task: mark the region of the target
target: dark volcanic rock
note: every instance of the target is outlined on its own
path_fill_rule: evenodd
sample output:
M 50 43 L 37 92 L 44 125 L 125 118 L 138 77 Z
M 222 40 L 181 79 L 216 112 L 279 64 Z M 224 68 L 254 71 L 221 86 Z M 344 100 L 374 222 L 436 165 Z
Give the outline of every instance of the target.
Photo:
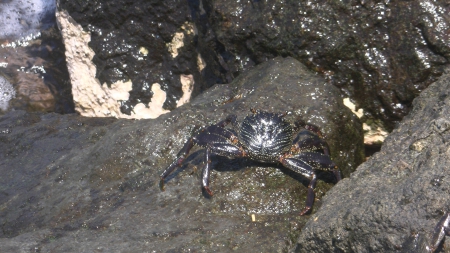
M 0 252 L 90 252 L 94 251 L 117 252 L 182 252 L 186 251 L 227 252 L 234 250 L 241 252 L 278 252 L 290 246 L 301 226 L 309 218 L 298 215 L 304 204 L 307 180 L 286 170 L 241 159 L 230 159 L 214 156 L 211 187 L 215 194 L 211 199 L 203 196 L 200 189 L 199 171 L 202 165 L 202 149 L 196 149 L 181 168 L 168 178 L 165 192 L 161 192 L 158 186 L 160 172 L 169 164 L 196 126 L 213 124 L 231 114 L 236 114 L 241 121 L 251 107 L 275 112 L 292 111 L 291 117 L 302 116 L 305 120 L 320 126 L 330 144 L 332 155 L 346 176 L 362 161 L 362 130 L 357 118 L 342 104 L 338 89 L 308 71 L 305 67 L 292 58 L 277 58 L 259 66 L 228 85 L 217 85 L 198 97 L 194 101 L 156 119 L 135 121 L 121 119 L 95 118 L 84 118 L 74 115 L 37 114 L 20 111 L 10 112 L 0 119 Z M 325 192 L 334 182 L 324 173 L 318 183 L 314 211 L 320 209 L 320 200 Z M 255 223 L 250 217 L 255 214 Z
M 413 110 L 388 137 L 380 152 L 364 163 L 348 178 L 343 180 L 330 191 L 324 199 L 324 205 L 310 220 L 301 232 L 296 252 L 394 252 L 405 242 L 412 232 L 419 232 L 428 236 L 443 214 L 450 209 L 450 178 L 449 174 L 450 162 L 450 149 L 448 144 L 450 140 L 450 71 L 447 71 L 439 80 L 428 87 L 413 103 Z M 449 240 L 446 240 L 446 248 L 449 249 Z
M 229 83 L 240 74 L 254 66 L 277 56 L 291 56 L 302 62 L 311 69 L 321 74 L 355 102 L 358 108 L 364 108 L 365 116 L 370 119 L 382 120 L 387 130 L 392 130 L 394 126 L 410 109 L 412 100 L 425 88 L 442 74 L 443 65 L 447 64 L 450 57 L 450 31 L 449 6 L 445 0 L 381 1 L 336 0 L 290 1 L 182 1 L 178 0 L 164 1 L 72 1 L 60 0 L 59 10 L 67 10 L 73 19 L 92 35 L 89 45 L 95 52 L 94 62 L 97 69 L 97 76 L 101 84 L 131 80 L 133 84 L 129 99 L 121 102 L 121 112 L 129 114 L 137 103 L 149 104 L 153 95 L 150 87 L 157 82 L 168 95 L 163 108 L 173 110 L 182 95 L 180 75 L 192 75 L 195 82 L 193 96 L 217 83 Z M 176 57 L 170 52 L 171 44 L 177 33 L 184 34 Z
M 91 41 L 89 45 L 95 53 L 94 62 L 97 68 L 97 76 L 101 84 L 106 83 L 110 85 L 119 81 L 132 81 L 133 87 L 128 101 L 124 101 L 120 111 L 129 114 L 135 105 L 140 102 L 147 104 L 151 101 L 152 93 L 150 88 L 153 83 L 159 83 L 162 89 L 168 93 L 164 108 L 173 110 L 183 93 L 181 88 L 180 75 L 193 75 L 195 82 L 194 95 L 198 94 L 200 90 L 205 89 L 204 82 L 201 77 L 199 68 L 197 64 L 198 54 L 195 48 L 195 41 L 194 30 L 190 33 L 184 31 L 185 37 L 181 40 L 184 44 L 178 51 L 178 55 L 174 58 L 169 51 L 169 44 L 177 32 L 183 32 L 182 26 L 190 21 L 190 10 L 186 1 L 175 0 L 165 1 L 103 1 L 99 0 L 91 1 L 69 1 L 61 0 L 58 9 L 67 10 L 73 19 L 87 31 L 91 32 Z M 147 52 L 143 54 L 140 50 L 144 48 Z
M 192 9 L 196 10 L 194 18 L 199 32 L 198 49 L 208 65 L 217 66 L 215 72 L 208 72 L 215 75 L 224 82 L 231 80 L 245 70 L 275 56 L 292 56 L 306 65 L 311 69 L 322 74 L 354 100 L 358 107 L 364 108 L 366 114 L 383 120 L 388 128 L 392 129 L 395 121 L 399 120 L 409 111 L 412 100 L 426 87 L 442 74 L 442 65 L 447 64 L 450 57 L 450 21 L 448 0 L 431 1 L 427 0 L 399 1 L 320 0 L 306 1 L 289 0 L 285 1 L 269 0 L 267 1 L 190 1 Z

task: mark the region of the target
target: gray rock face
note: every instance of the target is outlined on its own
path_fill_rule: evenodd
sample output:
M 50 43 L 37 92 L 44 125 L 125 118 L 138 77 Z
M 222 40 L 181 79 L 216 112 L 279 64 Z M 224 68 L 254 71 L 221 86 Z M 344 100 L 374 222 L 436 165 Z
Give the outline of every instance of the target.
M 380 152 L 361 165 L 351 177 L 343 180 L 330 191 L 324 199 L 324 205 L 310 220 L 301 232 L 296 252 L 395 252 L 414 231 L 429 235 L 443 214 L 449 210 L 450 202 L 449 196 L 450 188 L 449 170 L 450 166 L 450 149 L 448 143 L 450 139 L 450 72 L 446 72 L 437 82 L 429 86 L 413 103 L 413 110 L 387 138 Z M 447 239 L 447 250 L 449 244 Z
M 292 58 L 277 58 L 259 66 L 229 85 L 214 86 L 192 102 L 154 120 L 131 121 L 122 119 L 84 118 L 74 115 L 40 114 L 13 110 L 0 119 L 0 252 L 90 252 L 94 251 L 117 252 L 182 252 L 186 251 L 229 252 L 234 250 L 242 252 L 279 252 L 288 249 L 295 239 L 298 229 L 309 218 L 297 216 L 304 204 L 307 180 L 286 170 L 241 159 L 214 158 L 211 187 L 215 194 L 211 199 L 201 194 L 199 173 L 202 165 L 202 149 L 194 150 L 184 166 L 176 171 L 166 182 L 166 191 L 161 192 L 158 186 L 159 174 L 172 160 L 196 126 L 213 124 L 231 114 L 236 114 L 241 121 L 251 107 L 275 112 L 292 111 L 291 117 L 302 116 L 305 120 L 321 127 L 332 150 L 332 156 L 347 176 L 363 159 L 361 126 L 355 117 L 342 103 L 337 89 L 306 70 L 304 66 Z M 318 184 L 314 211 L 319 210 L 322 193 L 334 185 L 325 173 Z

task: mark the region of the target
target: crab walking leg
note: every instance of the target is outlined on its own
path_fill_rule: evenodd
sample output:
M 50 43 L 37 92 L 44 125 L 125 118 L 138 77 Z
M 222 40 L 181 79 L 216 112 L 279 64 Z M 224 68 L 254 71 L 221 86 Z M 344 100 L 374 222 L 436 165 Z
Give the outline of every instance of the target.
M 209 187 L 210 179 L 211 166 L 211 162 L 210 157 L 211 151 L 210 147 L 207 147 L 205 151 L 205 155 L 204 158 L 205 164 L 202 171 L 202 187 L 211 197 L 213 194 Z
M 197 144 L 201 146 L 206 146 L 207 144 L 214 143 L 219 143 L 236 142 L 237 140 L 237 136 L 235 132 L 229 129 L 226 129 L 222 127 L 213 125 L 209 127 L 204 131 L 197 135 L 195 139 L 196 143 Z
M 326 141 L 315 134 L 308 130 L 304 130 L 299 132 L 293 142 L 293 146 L 291 148 L 292 152 L 296 153 L 321 150 L 324 154 L 329 156 L 330 155 L 330 151 L 328 145 Z
M 313 205 L 315 197 L 314 188 L 315 190 L 316 182 L 317 178 L 315 174 L 312 174 L 310 182 L 308 186 L 306 204 L 304 208 L 300 213 L 301 216 L 307 214 L 311 209 Z
M 307 162 L 308 164 L 311 163 L 316 166 L 320 167 L 321 169 L 325 169 L 333 172 L 338 183 L 341 179 L 341 175 L 340 171 L 336 165 L 331 159 L 329 156 L 321 153 L 313 152 L 304 152 L 293 156 L 293 158 L 301 160 Z
M 434 230 L 433 234 L 431 238 L 431 252 L 433 252 L 436 250 L 446 234 L 450 236 L 450 214 L 446 213 L 440 220 L 436 226 Z
M 160 186 L 161 190 L 164 190 L 164 181 L 167 176 L 176 168 L 181 165 L 184 160 L 194 145 L 194 138 L 191 137 L 184 145 L 183 147 L 178 154 L 175 160 L 164 170 L 160 176 Z
M 301 120 L 297 120 L 294 125 L 296 130 L 303 128 L 314 133 L 321 138 L 323 138 L 323 135 L 318 126 L 308 123 L 307 124 L 304 120 L 300 119 Z
M 209 187 L 211 170 L 211 162 L 210 157 L 213 153 L 218 155 L 225 156 L 231 158 L 242 157 L 247 156 L 245 152 L 241 147 L 234 145 L 226 143 L 212 143 L 208 144 L 205 150 L 205 154 L 204 158 L 205 164 L 202 171 L 202 187 L 211 197 L 213 194 Z
M 314 202 L 315 195 L 314 190 L 316 183 L 316 176 L 312 167 L 308 164 L 301 160 L 294 158 L 287 158 L 283 156 L 281 158 L 280 156 L 280 161 L 284 167 L 285 167 L 293 171 L 303 175 L 307 177 L 311 180 L 308 186 L 308 188 L 306 202 L 304 209 L 300 212 L 300 215 L 304 215 L 308 213 L 311 209 Z
M 336 167 L 332 170 L 334 175 L 336 179 L 336 183 L 340 181 L 342 179 L 340 170 L 339 170 L 337 166 L 334 166 Z

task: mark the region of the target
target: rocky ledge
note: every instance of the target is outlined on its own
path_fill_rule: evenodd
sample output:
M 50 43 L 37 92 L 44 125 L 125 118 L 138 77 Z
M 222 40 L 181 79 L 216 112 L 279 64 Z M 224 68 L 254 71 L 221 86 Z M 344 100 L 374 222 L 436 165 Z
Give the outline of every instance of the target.
M 329 142 L 333 157 L 346 178 L 363 159 L 362 128 L 356 116 L 344 105 L 337 89 L 309 71 L 293 58 L 275 58 L 236 78 L 231 84 L 215 86 L 187 104 L 156 119 L 132 120 L 105 118 L 86 118 L 74 114 L 64 115 L 12 111 L 0 118 L 0 252 L 212 252 L 281 252 L 293 247 L 300 229 L 310 216 L 299 217 L 299 213 L 305 204 L 307 179 L 276 166 L 256 163 L 246 159 L 229 159 L 217 156 L 213 158 L 212 189 L 216 195 L 210 198 L 203 195 L 200 189 L 200 175 L 203 154 L 201 149 L 194 150 L 183 166 L 166 180 L 166 191 L 161 192 L 158 186 L 160 173 L 172 160 L 190 135 L 198 126 L 213 124 L 234 113 L 240 121 L 254 108 L 275 112 L 292 112 L 287 117 L 292 120 L 300 116 L 306 121 L 319 126 Z M 319 209 L 324 192 L 333 186 L 334 182 L 324 173 L 318 182 L 313 213 Z

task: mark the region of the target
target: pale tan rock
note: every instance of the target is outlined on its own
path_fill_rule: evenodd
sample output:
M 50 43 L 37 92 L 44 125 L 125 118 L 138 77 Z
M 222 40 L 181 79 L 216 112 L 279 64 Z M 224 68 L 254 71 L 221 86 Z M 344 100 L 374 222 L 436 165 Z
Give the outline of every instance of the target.
M 199 72 L 200 72 L 205 68 L 207 64 L 206 63 L 200 54 L 198 54 L 197 59 L 197 64 Z
M 364 143 L 367 145 L 378 145 L 382 144 L 388 135 L 389 134 L 386 130 L 379 126 L 369 126 L 368 124 L 364 123 L 363 122 L 364 138 Z
M 195 35 L 197 32 L 195 27 L 192 23 L 188 22 L 185 22 L 180 28 L 180 32 L 176 32 L 173 37 L 171 42 L 166 45 L 173 58 L 176 58 L 178 55 L 178 49 L 184 46 L 184 41 L 185 36 L 191 35 Z
M 361 108 L 357 110 L 356 109 L 356 105 L 352 102 L 351 102 L 350 98 L 344 98 L 343 101 L 344 105 L 350 109 L 358 118 L 361 118 L 363 115 L 363 109 Z
M 363 124 L 364 136 L 364 144 L 369 145 L 378 145 L 382 144 L 389 133 L 387 132 L 381 124 L 377 124 L 373 122 L 364 122 Z M 356 111 L 356 106 L 355 104 L 351 102 L 349 98 L 344 98 L 343 101 L 344 105 L 348 107 L 358 118 L 362 118 L 364 116 L 364 112 L 361 108 L 357 110 Z
M 170 112 L 169 110 L 166 110 L 162 108 L 164 103 L 166 99 L 166 94 L 161 88 L 160 84 L 155 82 L 152 86 L 151 91 L 152 89 L 153 95 L 151 101 L 147 107 L 144 103 L 139 103 L 134 107 L 133 112 L 137 115 L 146 115 L 146 118 L 156 118 L 160 116 L 162 114 Z
M 96 67 L 93 63 L 94 51 L 87 45 L 90 41 L 90 33 L 83 31 L 82 27 L 73 20 L 66 11 L 57 11 L 56 14 L 58 25 L 61 31 L 66 50 L 66 59 L 72 86 L 72 93 L 75 105 L 75 110 L 84 116 L 93 117 L 121 117 L 121 114 L 118 101 L 109 95 L 113 94 L 117 97 L 126 98 L 125 94 L 119 95 L 117 94 L 126 89 L 124 87 L 118 88 L 118 84 L 111 86 L 114 91 L 108 92 L 109 88 L 106 85 L 102 86 L 96 76 Z M 131 82 L 129 82 L 127 88 L 131 88 Z
M 180 75 L 180 80 L 182 84 L 182 87 L 183 95 L 177 103 L 177 107 L 189 102 L 190 100 L 193 89 L 194 83 L 195 83 L 194 80 L 193 75 Z

